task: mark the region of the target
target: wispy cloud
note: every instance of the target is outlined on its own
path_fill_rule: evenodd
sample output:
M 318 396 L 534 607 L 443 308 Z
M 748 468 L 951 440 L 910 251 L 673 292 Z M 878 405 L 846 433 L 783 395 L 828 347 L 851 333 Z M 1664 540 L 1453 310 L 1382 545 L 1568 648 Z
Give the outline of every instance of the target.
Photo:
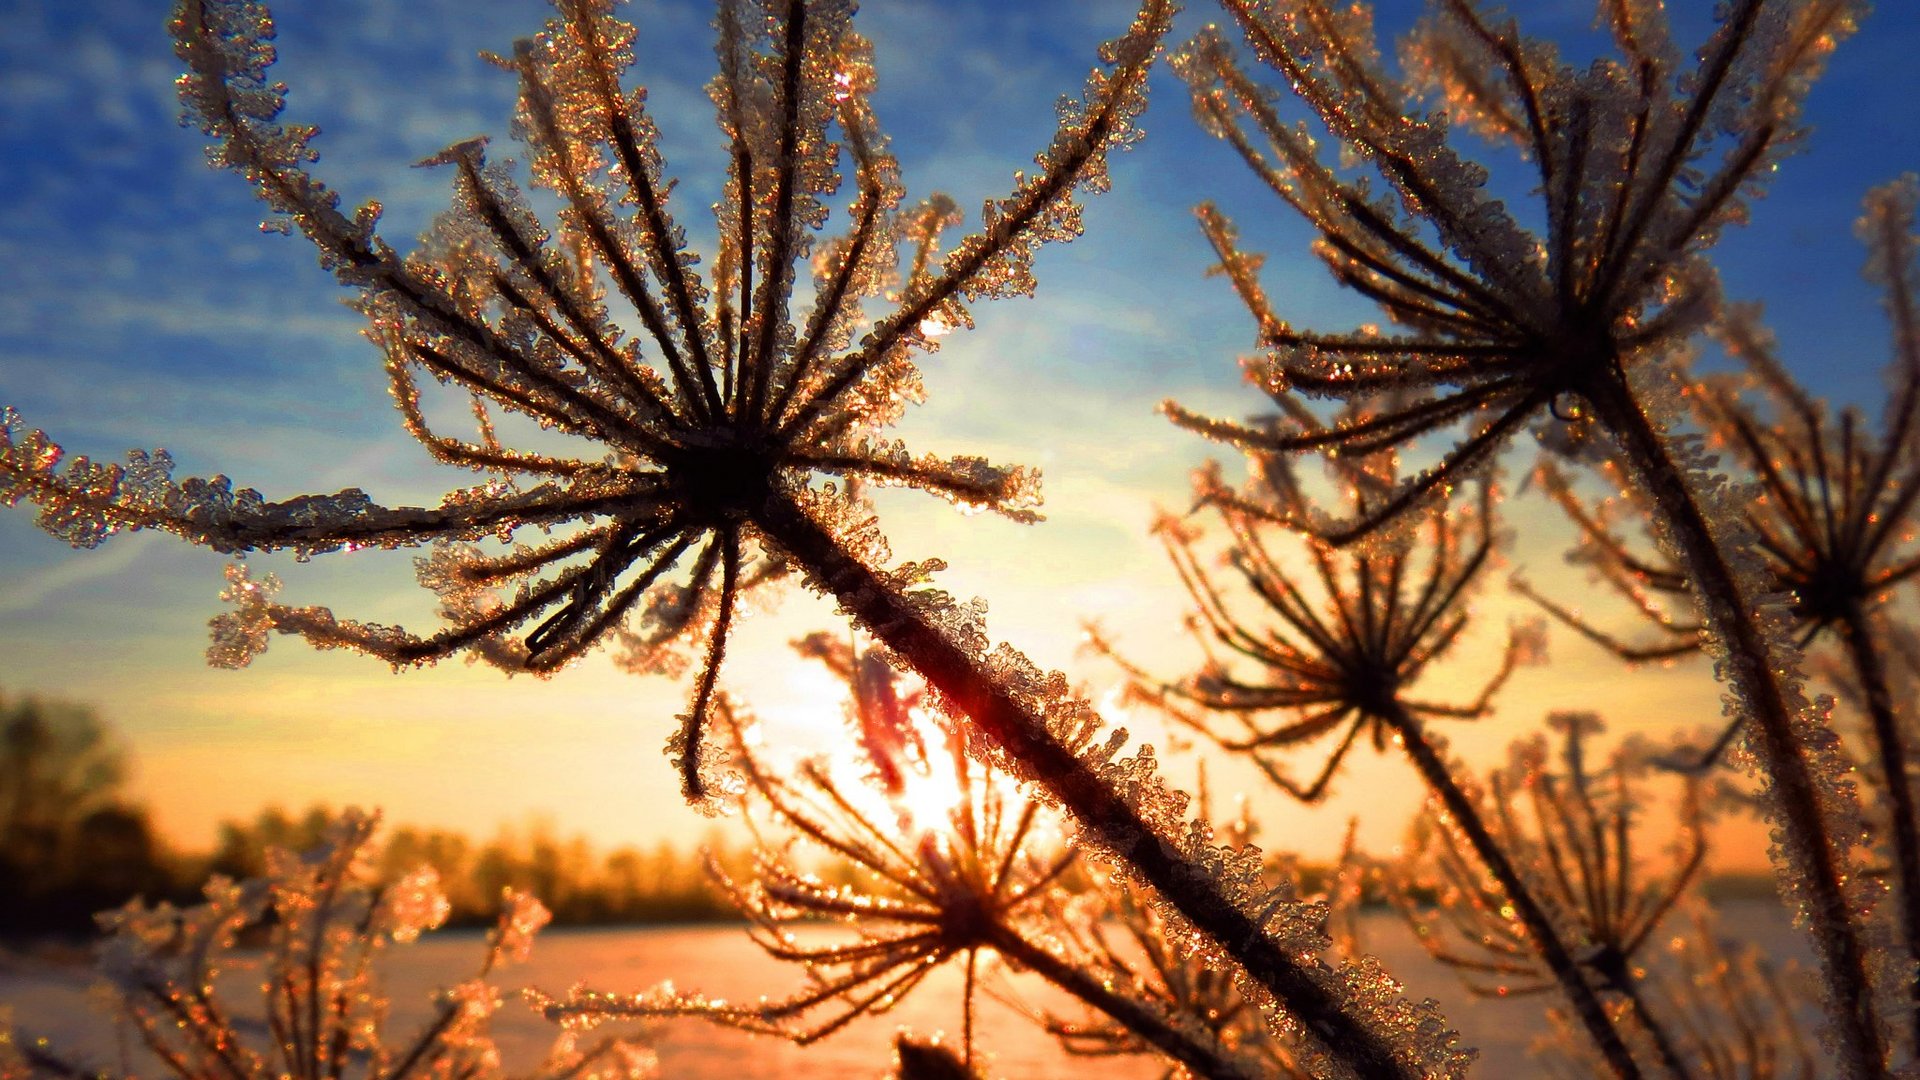
M 44 617 L 52 613 L 46 610 L 70 588 L 97 580 L 114 578 L 127 572 L 139 562 L 143 554 L 156 543 L 167 542 L 153 535 L 135 535 L 85 558 L 65 559 L 42 569 L 16 573 L 0 578 L 0 617 L 14 618 L 35 614 Z

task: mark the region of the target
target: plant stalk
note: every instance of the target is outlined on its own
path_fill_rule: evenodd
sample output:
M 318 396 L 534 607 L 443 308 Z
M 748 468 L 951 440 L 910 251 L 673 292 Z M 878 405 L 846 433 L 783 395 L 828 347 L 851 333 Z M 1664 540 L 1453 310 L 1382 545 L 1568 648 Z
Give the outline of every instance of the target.
M 1598 422 L 1619 441 L 1627 466 L 1655 508 L 1692 585 L 1707 628 L 1726 653 L 1723 670 L 1749 721 L 1749 736 L 1773 783 L 1774 803 L 1790 838 L 1785 855 L 1804 892 L 1805 912 L 1817 941 L 1827 1008 L 1844 1076 L 1887 1077 L 1886 1057 L 1860 940 L 1852 923 L 1843 870 L 1845 852 L 1837 850 L 1820 807 L 1818 787 L 1794 729 L 1794 711 L 1773 671 L 1773 652 L 1756 618 L 1753 603 L 1739 584 L 1681 470 L 1618 372 L 1582 391 Z
M 1895 714 L 1884 661 L 1876 644 L 1868 614 L 1857 601 L 1849 603 L 1838 624 L 1865 698 L 1877 755 L 1881 764 L 1893 839 L 1902 931 L 1911 975 L 1909 998 L 1912 1007 L 1908 1018 L 1914 1054 L 1920 1055 L 1920 822 L 1916 822 L 1914 797 L 1907 771 L 1907 754 Z
M 965 652 L 893 585 L 854 556 L 788 496 L 774 492 L 753 515 L 753 522 L 772 544 L 802 566 L 879 640 L 905 661 L 956 710 L 967 715 L 982 734 L 1019 766 L 1017 773 L 1035 778 L 1074 818 L 1297 1018 L 1328 1055 L 1368 1080 L 1418 1080 L 1419 1072 L 1401 1060 L 1385 1035 L 1362 1022 L 1312 968 L 1327 971 L 1323 962 L 1291 956 L 1230 896 L 1207 868 L 1197 865 L 1168 838 L 1162 836 L 1090 764 L 1052 735 L 1045 718 L 994 678 L 980 659 Z
M 1664 1025 L 1660 1023 L 1655 1012 L 1650 1009 L 1638 989 L 1638 981 L 1630 970 L 1625 976 L 1609 984 L 1627 999 L 1639 1024 L 1653 1042 L 1672 1080 L 1693 1080 L 1693 1074 L 1681 1057 Z
M 1216 1042 L 1203 1042 L 1170 1023 L 1165 1016 L 1145 1002 L 1118 991 L 1005 926 L 996 926 L 990 936 L 990 945 L 999 953 L 1115 1020 L 1197 1076 L 1218 1080 L 1258 1080 L 1258 1074 L 1250 1073 L 1226 1054 Z
M 1459 785 L 1443 758 L 1425 737 L 1422 724 L 1397 701 L 1383 710 L 1383 717 L 1401 737 L 1402 744 L 1430 789 L 1437 794 L 1484 864 L 1506 894 L 1541 959 L 1546 963 L 1573 1009 L 1613 1071 L 1622 1080 L 1637 1080 L 1643 1075 L 1599 997 L 1544 910 L 1488 828 L 1475 805 Z

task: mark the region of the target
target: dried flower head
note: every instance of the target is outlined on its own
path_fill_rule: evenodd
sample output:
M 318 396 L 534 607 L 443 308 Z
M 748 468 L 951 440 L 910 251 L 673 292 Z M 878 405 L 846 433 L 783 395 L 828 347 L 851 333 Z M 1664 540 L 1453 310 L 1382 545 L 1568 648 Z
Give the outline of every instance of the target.
M 1384 182 L 1384 192 L 1326 163 L 1307 129 L 1282 118 L 1276 95 L 1251 77 L 1216 30 L 1207 28 L 1175 59 L 1204 126 L 1233 145 L 1259 177 L 1321 233 L 1315 250 L 1338 279 L 1376 302 L 1405 333 L 1323 334 L 1295 329 L 1276 315 L 1257 286 L 1258 258 L 1239 251 L 1232 226 L 1214 208 L 1201 207 L 1202 225 L 1256 321 L 1265 356 L 1254 375 L 1275 397 L 1302 393 L 1369 405 L 1334 427 L 1272 432 L 1209 421 L 1169 405 L 1175 420 L 1259 449 L 1364 455 L 1406 446 L 1425 433 L 1465 423 L 1467 436 L 1438 462 L 1350 521 L 1323 530 L 1336 543 L 1362 535 L 1486 465 L 1514 434 L 1545 413 L 1564 423 L 1614 425 L 1637 367 L 1663 359 L 1710 318 L 1718 298 L 1716 278 L 1702 255 L 1796 141 L 1798 104 L 1837 40 L 1851 32 L 1863 6 L 1851 0 L 1746 0 L 1726 6 L 1719 28 L 1689 70 L 1657 3 L 1604 0 L 1597 7 L 1619 53 L 1582 68 L 1467 0 L 1439 2 L 1404 45 L 1405 79 L 1393 76 L 1382 61 L 1369 8 L 1311 0 L 1226 0 L 1257 59 L 1281 76 L 1343 149 Z M 1487 171 L 1454 148 L 1448 116 L 1491 138 L 1517 146 L 1536 168 L 1548 227 L 1536 236 L 1484 190 Z M 1407 107 L 1424 91 L 1438 91 L 1446 112 L 1418 114 Z
M 1661 801 L 1654 790 L 1662 774 L 1647 747 L 1631 741 L 1618 748 L 1596 769 L 1587 742 L 1604 727 L 1593 713 L 1556 713 L 1547 722 L 1559 735 L 1557 756 L 1542 735 L 1514 743 L 1507 768 L 1493 771 L 1484 790 L 1484 826 L 1523 875 L 1530 893 L 1572 951 L 1583 977 L 1630 1006 L 1622 1015 L 1664 1069 L 1684 1077 L 1688 1051 L 1678 1046 L 1669 1015 L 1652 1009 L 1641 994 L 1660 925 L 1697 884 L 1707 856 L 1697 779 L 1684 779 L 1672 843 L 1662 857 L 1645 856 L 1646 808 Z M 1444 827 L 1425 830 L 1394 874 L 1390 894 L 1430 954 L 1456 971 L 1475 994 L 1501 998 L 1551 992 L 1559 987 L 1558 977 L 1541 960 L 1536 931 L 1520 915 L 1507 889 L 1487 880 L 1473 843 Z
M 833 762 L 811 757 L 789 771 L 768 760 L 749 721 L 723 698 L 717 714 L 745 783 L 742 799 L 785 840 L 761 843 L 749 882 L 722 880 L 733 903 L 751 921 L 754 940 L 769 956 L 804 967 L 811 986 L 784 999 L 742 1005 L 661 991 L 633 998 L 579 994 L 549 1005 L 550 1015 L 593 1022 L 611 1015 L 691 1015 L 807 1044 L 832 1034 L 864 1014 L 886 1011 L 947 960 L 963 957 L 968 975 L 963 1001 L 964 1055 L 971 1062 L 974 978 L 979 955 L 1018 937 L 1014 925 L 1074 863 L 1075 853 L 1060 842 L 1059 827 L 999 771 L 972 761 L 944 720 L 909 703 L 913 697 L 881 658 L 816 635 L 801 645 L 840 672 L 851 690 L 848 719 L 866 760 Z M 824 919 L 847 926 L 853 938 L 813 943 L 795 935 L 795 928 Z M 831 858 L 851 884 L 834 886 L 809 869 L 807 859 Z
M 1703 379 L 1689 395 L 1704 429 L 1757 486 L 1746 515 L 1775 591 L 1789 594 L 1794 629 L 1804 646 L 1829 629 L 1842 633 L 1889 599 L 1897 587 L 1920 573 L 1920 554 L 1912 549 L 1920 476 L 1920 314 L 1916 314 L 1915 202 L 1920 192 L 1912 176 L 1871 191 L 1856 229 L 1869 247 L 1868 275 L 1883 286 L 1895 336 L 1885 412 L 1877 435 L 1856 408 L 1833 415 L 1786 371 L 1755 306 L 1730 306 L 1712 328 L 1731 356 L 1745 367 L 1745 376 Z M 1587 501 L 1550 461 L 1535 473 L 1580 531 L 1576 556 L 1650 621 L 1658 636 L 1646 643 L 1621 640 L 1529 588 L 1521 590 L 1566 625 L 1627 660 L 1663 659 L 1699 649 L 1701 625 L 1688 609 L 1686 574 L 1669 560 L 1623 536 L 1622 500 Z
M 1637 990 L 1642 1002 L 1641 1014 L 1660 1019 L 1685 1070 L 1676 1075 L 1731 1080 L 1801 1080 L 1822 1075 L 1816 1042 L 1808 1033 L 1803 1015 L 1810 1003 L 1805 992 L 1804 974 L 1792 960 L 1782 963 L 1772 958 L 1765 943 L 1732 939 L 1723 932 L 1710 905 L 1689 894 L 1672 918 L 1682 924 L 1647 950 L 1645 969 L 1637 972 Z M 1563 1015 L 1552 1009 L 1547 1015 L 1555 1036 L 1536 1045 L 1556 1076 L 1591 1076 L 1597 1065 Z
M 711 88 L 729 155 L 727 188 L 715 206 L 719 251 L 710 278 L 700 274 L 680 223 L 644 91 L 624 87 L 634 29 L 612 17 L 613 0 L 555 0 L 557 18 L 496 61 L 519 79 L 514 135 L 527 146 L 533 180 L 562 206 L 550 226 L 481 139 L 457 143 L 424 163 L 451 170 L 456 199 L 412 255 L 400 256 L 376 233 L 377 204 L 343 214 L 336 194 L 308 172 L 314 129 L 280 122 L 285 87 L 270 81 L 272 22 L 255 0 L 179 0 L 174 25 L 187 118 L 215 140 L 209 159 L 248 178 L 283 231 L 300 230 L 369 319 L 407 429 L 436 459 L 489 476 L 432 507 L 382 507 L 358 489 L 273 503 L 220 477 L 174 481 L 166 454 L 135 452 L 124 467 L 77 460 L 60 471 L 60 447 L 7 412 L 0 434 L 0 500 L 39 503 L 45 528 L 81 547 L 121 530 L 157 527 L 222 552 L 290 549 L 302 556 L 365 547 L 433 546 L 419 577 L 440 595 L 448 626 L 426 635 L 341 619 L 325 608 L 284 606 L 271 596 L 278 583 L 237 575 L 210 654 L 218 664 L 243 665 L 277 631 L 411 665 L 466 651 L 512 670 L 551 671 L 611 638 L 638 670 L 673 669 L 680 643 L 705 638 L 704 663 L 673 745 L 690 798 L 704 794 L 700 735 L 740 595 L 784 571 L 784 557 L 760 525 L 798 514 L 858 542 L 860 516 L 815 486 L 822 475 L 921 488 L 958 504 L 1034 519 L 1036 476 L 971 457 L 919 457 L 879 433 L 922 393 L 911 359 L 947 330 L 970 325 L 969 301 L 1031 293 L 1033 249 L 1079 234 L 1075 191 L 1105 188 L 1107 153 L 1134 142 L 1147 72 L 1171 9 L 1151 0 L 1063 119 L 1037 170 L 983 209 L 982 229 L 941 254 L 941 239 L 959 217 L 944 197 L 905 208 L 897 168 L 871 112 L 871 46 L 853 30 L 846 0 L 723 0 L 717 17 L 719 73 Z M 436 432 L 422 403 L 421 376 L 474 398 L 478 440 Z M 497 409 L 569 438 L 555 452 L 510 449 L 491 419 Z M 844 233 L 819 240 L 845 159 L 854 185 Z M 630 334 L 612 320 L 629 308 L 641 324 Z M 545 534 L 528 545 L 510 541 L 528 527 Z M 811 267 L 812 302 L 797 279 Z
M 1467 595 L 1494 550 L 1491 481 L 1483 482 L 1477 508 L 1437 506 L 1417 523 L 1424 527 L 1336 553 L 1317 537 L 1304 540 L 1325 596 L 1315 605 L 1264 545 L 1260 529 L 1302 521 L 1311 509 L 1287 459 L 1256 458 L 1257 474 L 1247 494 L 1228 489 L 1211 470 L 1201 476 L 1201 503 L 1215 506 L 1234 532 L 1228 559 L 1263 610 L 1263 621 L 1241 621 L 1192 551 L 1193 536 L 1172 522 L 1165 530 L 1170 553 L 1201 613 L 1194 628 L 1210 655 L 1202 672 L 1181 684 L 1155 684 L 1138 668 L 1126 664 L 1137 692 L 1224 746 L 1252 758 L 1277 786 L 1306 801 L 1318 800 L 1363 730 L 1381 751 L 1390 743 L 1404 751 L 1440 805 L 1439 814 L 1461 830 L 1474 857 L 1502 891 L 1531 951 L 1555 979 L 1609 1064 L 1623 1079 L 1639 1073 L 1616 1022 L 1584 977 L 1572 947 L 1485 820 L 1468 780 L 1427 722 L 1441 718 L 1479 718 L 1519 663 L 1536 658 L 1539 630 L 1531 627 L 1511 631 L 1499 667 L 1472 703 L 1446 706 L 1412 697 L 1411 687 L 1429 665 L 1449 652 L 1468 626 Z M 1347 729 L 1312 783 L 1300 785 L 1263 751 L 1319 738 L 1343 727 Z M 1391 457 L 1337 469 L 1362 517 L 1371 499 L 1396 498 Z M 1242 680 L 1217 655 L 1216 647 L 1255 665 L 1259 681 Z M 1221 733 L 1220 716 L 1236 719 L 1243 732 Z M 1275 711 L 1289 718 L 1277 726 L 1263 726 L 1260 718 Z
M 808 1044 L 831 1035 L 862 1016 L 886 1012 L 940 965 L 963 962 L 961 1063 L 974 1065 L 974 1004 L 982 966 L 996 961 L 1037 975 L 1072 995 L 1132 1039 L 1133 1052 L 1157 1052 L 1201 1075 L 1250 1078 L 1265 1075 L 1257 1060 L 1240 1053 L 1239 1044 L 1155 998 L 1128 992 L 1076 934 L 1061 933 L 1060 915 L 1070 906 L 1065 879 L 1080 862 L 1058 819 L 996 769 L 971 761 L 950 722 L 921 707 L 882 657 L 815 634 L 798 645 L 843 676 L 851 692 L 846 716 L 865 761 L 808 759 L 789 772 L 767 761 L 748 720 L 723 699 L 719 711 L 745 782 L 749 818 L 766 822 L 750 881 L 723 881 L 733 904 L 750 920 L 753 939 L 771 957 L 803 967 L 809 985 L 785 998 L 746 1003 L 715 1000 L 666 986 L 633 997 L 577 991 L 564 1000 L 547 1000 L 548 1013 L 578 1027 L 630 1016 L 690 1016 Z M 1264 1032 L 1265 1018 L 1243 1002 L 1243 1023 Z M 1162 918 L 1133 903 L 1133 913 L 1165 933 Z M 848 931 L 828 938 L 816 932 L 821 921 Z M 1230 990 L 1233 976 L 1216 969 L 1214 982 Z
M 1088 888 L 1051 896 L 1047 907 L 1051 936 L 1085 973 L 1131 1000 L 1145 1004 L 1202 1040 L 1218 1045 L 1220 1056 L 1264 1077 L 1292 1079 L 1313 1075 L 1297 1054 L 1297 1041 L 1269 1026 L 1230 973 L 1203 954 L 1180 946 L 1159 910 L 1114 876 L 1093 870 Z M 1157 1045 L 1123 1018 L 1084 1007 L 1074 1016 L 1053 1010 L 1028 1008 L 1029 1012 L 1071 1055 L 1093 1057 L 1152 1054 Z M 1329 876 L 1326 894 L 1311 899 L 1331 923 L 1352 920 L 1361 894 L 1350 829 L 1340 862 Z M 1257 828 L 1242 799 L 1239 814 L 1217 825 L 1219 835 L 1237 848 L 1248 848 Z M 1284 864 L 1278 873 L 1273 895 L 1291 897 L 1299 893 Z M 1199 820 L 1212 820 L 1203 767 L 1199 798 Z M 1345 948 L 1351 941 L 1339 944 L 1343 955 L 1358 956 Z
M 1198 502 L 1213 508 L 1230 533 L 1224 562 L 1253 605 L 1254 615 L 1245 615 L 1195 549 L 1200 534 L 1175 519 L 1164 520 L 1158 530 L 1198 613 L 1191 626 L 1208 659 L 1199 673 L 1178 683 L 1162 683 L 1125 661 L 1138 692 L 1167 707 L 1171 715 L 1258 764 L 1274 783 L 1304 801 L 1317 801 L 1363 732 L 1379 751 L 1425 719 L 1478 719 L 1524 655 L 1521 636 L 1512 636 L 1498 668 L 1469 703 L 1446 704 L 1415 698 L 1413 689 L 1431 665 L 1450 653 L 1470 624 L 1467 598 L 1495 548 L 1490 516 L 1491 487 L 1482 487 L 1479 507 L 1454 506 L 1427 516 L 1417 534 L 1392 544 L 1344 554 L 1307 539 L 1298 544 L 1319 586 L 1316 597 L 1302 574 L 1273 550 L 1269 536 L 1306 516 L 1308 505 L 1285 462 L 1267 461 L 1259 482 L 1267 498 L 1234 492 L 1210 469 L 1198 481 Z M 1272 754 L 1338 733 L 1338 742 L 1311 782 L 1300 784 Z M 1356 504 L 1365 501 L 1369 487 L 1353 487 Z M 1119 657 L 1098 638 L 1094 646 Z
M 1696 782 L 1687 783 L 1677 824 L 1678 836 L 1664 868 L 1645 859 L 1637 835 L 1645 823 L 1644 808 L 1661 802 L 1650 789 L 1660 776 L 1643 746 L 1621 746 L 1597 770 L 1588 760 L 1587 740 L 1602 729 L 1593 713 L 1559 713 L 1548 719 L 1560 735 L 1557 768 L 1543 735 L 1514 744 L 1509 766 L 1492 774 L 1486 789 L 1489 820 L 1502 843 L 1530 873 L 1536 891 L 1578 944 L 1583 965 L 1612 989 L 1625 988 L 1633 965 L 1666 915 L 1696 881 L 1707 854 Z M 1430 952 L 1461 972 L 1475 992 L 1493 996 L 1536 993 L 1552 987 L 1500 891 L 1487 888 L 1470 852 L 1443 830 L 1433 830 L 1401 868 L 1397 897 L 1404 902 L 1421 891 L 1435 896 L 1435 908 L 1406 907 Z

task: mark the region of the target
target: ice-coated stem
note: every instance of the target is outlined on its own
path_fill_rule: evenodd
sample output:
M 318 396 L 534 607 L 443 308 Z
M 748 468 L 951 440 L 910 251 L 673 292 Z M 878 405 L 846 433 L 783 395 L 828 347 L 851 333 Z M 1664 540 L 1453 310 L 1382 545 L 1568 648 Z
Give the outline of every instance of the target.
M 1085 761 L 1053 736 L 1045 719 L 994 678 L 978 656 L 969 655 L 894 586 L 852 554 L 790 498 L 776 492 L 753 514 L 753 523 L 771 543 L 803 567 L 879 640 L 905 661 L 956 710 L 965 714 L 982 734 L 1044 788 L 1093 835 L 1274 997 L 1331 1056 L 1369 1080 L 1416 1080 L 1418 1074 L 1400 1060 L 1388 1038 L 1361 1020 L 1309 968 L 1323 963 L 1290 955 L 1230 896 L 1207 868 L 1195 864 Z
M 1749 738 L 1772 783 L 1774 805 L 1787 834 L 1783 855 L 1804 892 L 1805 917 L 1816 940 L 1827 1010 L 1844 1076 L 1886 1077 L 1886 1055 L 1860 940 L 1851 919 L 1843 869 L 1844 859 L 1821 811 L 1817 782 L 1795 731 L 1795 710 L 1773 670 L 1773 652 L 1756 618 L 1755 607 L 1723 553 L 1679 465 L 1619 374 L 1594 381 L 1581 391 L 1599 423 L 1617 438 L 1629 471 L 1653 506 L 1691 583 L 1708 631 L 1725 652 L 1722 672 L 1749 721 Z
M 1384 717 L 1400 737 L 1401 743 L 1431 791 L 1438 796 L 1487 869 L 1499 883 L 1526 930 L 1530 940 L 1615 1075 L 1624 1080 L 1636 1080 L 1643 1075 L 1598 996 L 1548 916 L 1485 823 L 1476 806 L 1455 779 L 1445 760 L 1426 738 L 1421 722 L 1401 704 L 1386 705 Z
M 1868 614 L 1857 601 L 1848 603 L 1838 625 L 1865 699 L 1886 793 L 1894 845 L 1901 927 L 1911 973 L 1909 1022 L 1915 1055 L 1920 1055 L 1920 822 L 1916 822 L 1914 798 L 1907 770 L 1908 756 L 1899 729 L 1885 667 Z
M 1688 1066 L 1673 1043 L 1671 1035 L 1638 991 L 1638 978 L 1630 971 L 1610 983 L 1630 1004 L 1637 1022 L 1652 1042 L 1672 1080 L 1694 1080 L 1694 1072 Z
M 990 935 L 990 945 L 1003 956 L 1042 977 L 1055 986 L 1116 1021 L 1184 1067 L 1193 1075 L 1214 1080 L 1258 1080 L 1259 1074 L 1253 1073 L 1224 1053 L 1216 1041 L 1202 1041 L 1170 1023 L 1165 1015 L 1142 1001 L 1121 992 L 1001 924 Z

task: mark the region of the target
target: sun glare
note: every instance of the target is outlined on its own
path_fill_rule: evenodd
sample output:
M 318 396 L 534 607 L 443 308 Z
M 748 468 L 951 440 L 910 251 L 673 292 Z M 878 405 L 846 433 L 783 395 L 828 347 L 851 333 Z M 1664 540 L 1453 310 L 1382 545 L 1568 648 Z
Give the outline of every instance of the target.
M 853 810 L 869 821 L 898 826 L 897 837 L 910 850 L 929 839 L 939 843 L 956 831 L 965 812 L 981 817 L 996 799 L 995 815 L 1018 815 L 1027 798 L 1011 778 L 968 759 L 939 711 L 919 703 L 918 694 L 874 694 L 882 674 L 871 669 L 853 677 L 856 684 L 864 682 L 868 699 L 863 706 L 847 698 L 848 682 L 821 664 L 800 664 L 784 672 L 780 708 L 756 708 L 753 722 L 742 727 L 741 737 L 757 758 L 783 776 L 794 776 L 811 767 L 824 771 Z
M 953 828 L 955 815 L 961 812 L 969 794 L 962 784 L 962 768 L 975 767 L 956 756 L 961 752 L 935 717 L 924 708 L 913 708 L 908 711 L 909 723 L 914 734 L 912 741 L 921 751 L 918 762 L 906 763 L 899 771 L 901 780 L 896 791 L 886 793 L 870 782 L 863 787 L 884 797 L 896 812 L 904 832 L 916 838 L 942 836 Z
M 832 755 L 827 766 L 850 800 L 857 800 L 857 808 L 871 820 L 898 823 L 899 837 L 913 847 L 929 841 L 944 848 L 969 815 L 979 819 L 997 800 L 996 816 L 1019 812 L 1026 799 L 1011 778 L 969 760 L 936 711 L 918 706 L 907 708 L 900 738 L 883 743 L 865 739 Z

